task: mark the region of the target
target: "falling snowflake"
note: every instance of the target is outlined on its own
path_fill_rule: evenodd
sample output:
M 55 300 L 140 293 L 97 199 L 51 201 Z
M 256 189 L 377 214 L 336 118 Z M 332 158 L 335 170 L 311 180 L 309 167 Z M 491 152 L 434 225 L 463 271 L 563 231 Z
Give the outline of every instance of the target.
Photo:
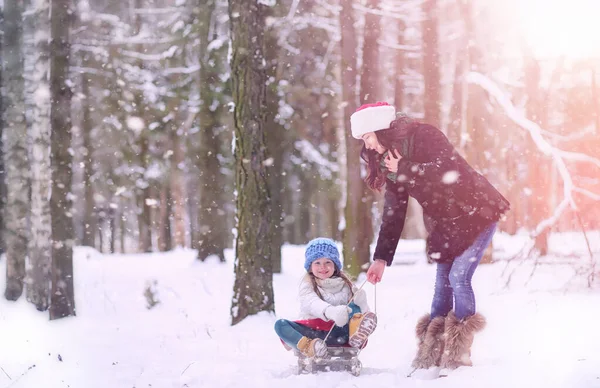
M 442 178 L 442 182 L 445 184 L 453 184 L 457 182 L 459 175 L 458 171 L 453 170 L 445 173 Z

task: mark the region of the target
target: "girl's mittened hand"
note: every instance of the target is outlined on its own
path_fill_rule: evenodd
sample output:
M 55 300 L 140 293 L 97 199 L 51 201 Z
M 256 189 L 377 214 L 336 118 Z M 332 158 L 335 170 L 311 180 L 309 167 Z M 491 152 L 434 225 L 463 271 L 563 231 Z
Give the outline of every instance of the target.
M 324 313 L 325 317 L 329 320 L 333 320 L 336 326 L 344 327 L 348 323 L 349 319 L 349 314 L 351 311 L 350 307 L 343 305 L 337 306 L 330 306 L 326 308 Z
M 367 311 L 363 311 L 366 305 L 367 306 L 368 305 L 366 293 L 363 289 L 356 291 L 354 298 L 354 302 L 357 306 L 361 308 L 361 312 L 364 313 Z

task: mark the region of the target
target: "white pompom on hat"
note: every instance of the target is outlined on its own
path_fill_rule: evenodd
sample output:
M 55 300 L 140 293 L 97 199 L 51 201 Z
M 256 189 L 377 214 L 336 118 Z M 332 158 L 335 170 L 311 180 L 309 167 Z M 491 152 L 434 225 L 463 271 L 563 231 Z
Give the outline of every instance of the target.
M 395 118 L 396 111 L 394 107 L 385 102 L 378 102 L 376 103 L 363 105 L 354 113 L 350 116 L 352 136 L 357 139 L 361 139 L 363 135 L 367 133 L 389 128 L 390 124 Z

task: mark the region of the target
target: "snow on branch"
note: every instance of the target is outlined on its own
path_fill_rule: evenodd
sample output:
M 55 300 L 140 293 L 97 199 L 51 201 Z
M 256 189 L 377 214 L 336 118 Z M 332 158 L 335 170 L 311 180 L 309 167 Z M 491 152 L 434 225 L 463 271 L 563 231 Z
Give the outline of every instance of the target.
M 572 141 L 576 140 L 581 139 L 595 132 L 595 129 L 593 125 L 589 125 L 589 126 L 580 131 L 572 133 L 567 135 L 563 135 L 542 129 L 542 134 L 557 141 Z
M 339 172 L 339 166 L 329 160 L 307 140 L 300 140 L 295 142 L 295 148 L 299 151 L 302 156 L 304 160 L 319 167 L 321 175 L 322 176 L 327 179 L 331 179 L 334 172 Z
M 390 12 L 390 10 L 383 10 L 375 8 L 369 8 L 359 4 L 354 4 L 352 9 L 359 11 L 379 16 L 383 16 L 394 19 L 401 20 L 405 21 L 414 20 L 405 15 L 398 13 Z
M 574 186 L 573 191 L 579 193 L 592 199 L 598 201 L 600 201 L 600 195 L 592 192 L 588 190 L 576 187 L 575 188 Z
M 176 67 L 164 69 L 162 72 L 163 75 L 184 74 L 192 74 L 196 72 L 200 71 L 201 67 L 198 63 L 197 65 L 186 67 Z
M 163 8 L 137 8 L 133 9 L 134 14 L 147 15 L 154 15 L 167 14 L 171 14 L 175 12 L 180 12 L 182 11 L 182 7 L 167 7 Z
M 84 74 L 95 75 L 105 77 L 110 77 L 114 76 L 114 74 L 97 68 L 80 66 L 71 66 L 70 69 L 73 73 L 80 74 Z
M 592 163 L 599 167 L 600 167 L 600 159 L 595 158 L 591 156 L 585 154 L 573 152 L 568 151 L 558 150 L 559 154 L 565 159 L 574 161 L 583 162 L 587 162 Z
M 542 135 L 542 128 L 537 124 L 528 119 L 520 112 L 515 107 L 508 97 L 493 80 L 480 73 L 474 72 L 470 72 L 467 76 L 467 82 L 480 86 L 490 94 L 504 110 L 508 117 L 519 126 L 528 131 L 538 149 L 544 154 L 551 157 L 564 183 L 563 188 L 564 199 L 561 203 L 555 210 L 554 214 L 547 219 L 542 221 L 536 228 L 532 237 L 536 237 L 546 228 L 554 224 L 568 205 L 577 212 L 577 208 L 572 196 L 573 191 L 585 194 L 589 197 L 599 196 L 598 195 L 575 187 L 570 173 L 565 163 L 565 152 L 553 147 Z M 591 161 L 586 158 L 595 159 L 583 154 L 585 161 Z M 567 153 L 572 160 L 574 153 Z
M 123 49 L 120 50 L 120 53 L 126 56 L 137 59 L 152 61 L 160 61 L 166 59 L 173 58 L 176 52 L 179 47 L 175 45 L 169 48 L 161 53 L 155 54 L 146 54 L 134 51 L 127 50 Z
M 399 2 L 396 0 L 388 2 L 384 1 L 380 4 L 380 9 L 386 13 L 390 13 L 394 14 L 401 13 L 411 12 L 416 9 L 421 9 L 423 2 L 423 0 L 405 1 Z
M 414 52 L 419 52 L 421 49 L 421 47 L 417 45 L 400 45 L 381 39 L 377 43 L 381 46 L 398 50 Z

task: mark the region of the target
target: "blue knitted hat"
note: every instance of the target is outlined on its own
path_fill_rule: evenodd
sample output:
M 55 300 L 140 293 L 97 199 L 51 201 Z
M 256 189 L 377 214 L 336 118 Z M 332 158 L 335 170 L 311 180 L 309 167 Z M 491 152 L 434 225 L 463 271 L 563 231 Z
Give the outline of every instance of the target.
M 338 270 L 342 268 L 339 258 L 339 251 L 334 241 L 328 238 L 316 238 L 307 243 L 305 254 L 305 264 L 304 266 L 307 272 L 309 271 L 311 266 L 314 261 L 320 258 L 326 258 L 332 261 Z

